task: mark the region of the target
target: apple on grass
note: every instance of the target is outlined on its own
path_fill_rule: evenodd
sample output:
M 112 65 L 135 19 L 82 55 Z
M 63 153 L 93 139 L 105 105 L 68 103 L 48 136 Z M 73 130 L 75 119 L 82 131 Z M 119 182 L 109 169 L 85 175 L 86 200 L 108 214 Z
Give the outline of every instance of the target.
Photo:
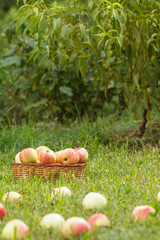
M 0 219 L 2 220 L 6 215 L 6 210 L 3 204 L 0 203 Z
M 106 206 L 107 202 L 105 197 L 101 194 L 99 193 L 91 192 L 87 194 L 83 200 L 83 204 L 82 202 L 84 209 L 88 210 L 95 209 L 100 209 Z
M 53 192 L 51 194 L 51 198 L 52 200 L 55 196 L 59 195 L 57 196 L 64 197 L 70 197 L 71 195 L 71 191 L 66 187 L 62 187 L 58 188 L 55 188 Z
M 160 201 L 160 192 L 158 192 L 157 197 L 157 201 Z
M 38 155 L 36 150 L 32 148 L 28 148 L 23 150 L 20 152 L 19 158 L 20 156 L 20 161 L 23 163 L 36 163 L 38 159 Z
M 80 158 L 79 163 L 85 163 L 88 159 L 88 153 L 86 149 L 84 148 L 76 148 L 78 149 L 74 149 L 77 154 L 79 155 L 79 160 Z
M 78 153 L 76 153 L 74 149 L 70 148 L 66 149 L 61 151 L 55 152 L 56 157 L 56 161 L 57 163 L 68 164 L 74 164 L 79 162 L 79 157 Z
M 145 220 L 150 219 L 151 217 L 150 213 L 155 213 L 155 209 L 150 206 L 146 205 L 142 206 L 139 206 L 135 207 L 132 213 L 132 216 L 135 221 L 137 221 L 141 222 Z
M 55 153 L 51 150 L 49 149 L 48 151 L 48 149 L 44 151 L 41 151 L 39 157 L 40 163 L 48 164 L 52 164 L 56 162 L 56 157 Z
M 58 231 L 60 231 L 65 221 L 63 217 L 59 214 L 53 213 L 52 213 L 45 215 L 42 219 L 40 225 L 45 228 L 47 229 L 52 228 L 53 228 Z
M 88 220 L 88 221 L 92 228 L 96 228 L 102 226 L 110 227 L 111 223 L 110 225 L 110 221 L 107 216 L 101 213 L 99 213 L 92 215 Z
M 16 192 L 12 191 L 11 191 L 9 192 L 8 192 L 5 194 L 4 195 L 2 198 L 2 201 L 5 201 L 3 202 L 8 201 L 10 203 L 15 203 L 13 202 L 21 203 L 22 201 L 22 197 L 23 199 L 22 195 Z
M 25 238 L 29 230 L 29 227 L 22 221 L 18 219 L 14 219 L 10 221 L 4 226 L 4 227 L 2 231 L 2 238 L 5 239 L 10 239 L 12 240 L 19 239 L 21 240 Z
M 72 217 L 68 219 L 67 219 L 64 223 L 61 230 L 63 236 L 67 238 L 69 238 L 73 236 L 78 236 L 85 233 L 86 232 L 88 232 L 91 228 L 90 224 L 84 219 L 80 217 Z

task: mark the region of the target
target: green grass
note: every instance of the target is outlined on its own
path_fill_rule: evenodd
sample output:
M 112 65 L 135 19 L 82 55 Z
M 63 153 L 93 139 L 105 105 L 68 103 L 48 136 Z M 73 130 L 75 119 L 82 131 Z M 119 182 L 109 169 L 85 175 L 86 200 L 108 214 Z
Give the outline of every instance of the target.
M 24 123 L 20 126 L 3 127 L 0 132 L 0 202 L 2 202 L 2 196 L 9 191 L 16 191 L 23 195 L 23 200 L 22 205 L 5 203 L 7 211 L 7 217 L 2 221 L 0 221 L 0 236 L 3 226 L 10 220 L 16 218 L 23 220 L 29 226 L 30 230 L 27 239 L 36 240 L 41 240 L 62 239 L 61 234 L 52 230 L 45 230 L 40 227 L 40 222 L 43 216 L 49 213 L 59 213 L 66 219 L 73 216 L 79 216 L 87 219 L 97 211 L 85 211 L 82 207 L 82 200 L 86 194 L 93 191 L 103 194 L 107 200 L 107 207 L 100 211 L 108 216 L 112 224 L 111 228 L 101 228 L 94 235 L 80 237 L 79 239 L 97 239 L 118 240 L 159 239 L 160 235 L 159 226 L 160 222 L 159 217 L 159 213 L 149 221 L 139 224 L 132 221 L 131 215 L 134 208 L 139 205 L 152 204 L 156 204 L 156 196 L 160 189 L 160 159 L 159 148 L 148 145 L 142 148 L 139 147 L 140 140 L 135 138 L 129 139 L 126 133 L 130 134 L 137 128 L 137 123 L 126 123 L 125 121 L 117 122 L 110 119 L 99 119 L 92 124 L 86 120 L 81 123 L 74 123 L 69 127 L 54 123 L 39 123 L 35 124 L 31 122 L 28 124 Z M 54 151 L 69 147 L 85 147 L 89 153 L 89 159 L 85 174 L 84 181 L 77 180 L 73 181 L 68 181 L 62 178 L 60 181 L 44 182 L 36 178 L 31 181 L 27 180 L 21 180 L 15 183 L 10 165 L 14 160 L 15 154 L 24 148 L 31 147 L 35 148 L 40 145 L 46 145 Z M 53 189 L 61 186 L 66 186 L 71 190 L 72 194 L 71 198 L 51 200 L 50 196 Z

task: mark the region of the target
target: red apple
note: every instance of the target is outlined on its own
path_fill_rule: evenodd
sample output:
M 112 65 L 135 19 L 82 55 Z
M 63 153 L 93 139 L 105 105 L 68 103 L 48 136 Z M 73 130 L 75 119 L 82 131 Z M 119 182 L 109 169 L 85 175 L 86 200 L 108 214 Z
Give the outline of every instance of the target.
M 87 161 L 88 159 L 88 153 L 86 149 L 84 148 L 79 148 L 75 149 L 76 153 L 78 153 L 80 161 L 79 159 L 80 164 L 81 163 L 83 163 Z
M 70 238 L 72 236 L 77 236 L 89 231 L 91 227 L 89 223 L 85 220 L 83 218 L 77 217 L 72 217 L 68 219 L 67 219 L 64 223 L 62 227 L 62 230 L 61 231 L 63 236 L 66 237 Z
M 43 151 L 50 150 L 48 147 L 44 146 L 40 146 L 36 148 L 37 153 L 38 157 L 38 159 L 39 159 L 41 151 L 42 152 Z
M 20 153 L 19 158 L 20 156 L 20 161 L 24 163 L 33 163 L 37 161 L 38 159 L 37 151 L 35 149 L 31 148 L 29 148 L 22 150 Z
M 139 221 L 141 221 L 146 220 L 151 218 L 150 212 L 151 213 L 155 213 L 155 209 L 154 209 L 150 206 L 147 205 L 143 206 L 138 206 L 134 208 L 132 215 L 134 219 L 134 220 Z
M 99 213 L 92 215 L 89 219 L 88 221 L 91 226 L 91 227 L 95 228 L 101 226 L 105 226 L 109 227 L 111 225 L 109 220 L 107 216 L 103 214 Z
M 5 239 L 20 239 L 20 240 L 24 239 L 27 234 L 29 230 L 29 227 L 22 221 L 18 219 L 14 219 L 14 220 L 9 221 L 5 226 L 2 231 L 2 238 Z M 16 237 L 15 235 L 16 233 Z
M 40 162 L 46 164 L 52 164 L 56 162 L 56 155 L 55 154 L 52 150 L 48 149 L 50 150 L 41 151 L 40 154 Z
M 2 220 L 6 215 L 6 210 L 3 204 L 0 203 L 0 219 Z
M 56 162 L 58 163 L 67 164 L 71 164 L 78 163 L 79 161 L 79 155 L 71 148 L 70 148 L 57 152 L 55 152 L 56 158 Z
M 56 163 L 62 163 L 63 162 L 62 159 L 62 155 L 64 151 L 65 150 L 60 150 L 62 151 L 55 152 L 56 158 Z

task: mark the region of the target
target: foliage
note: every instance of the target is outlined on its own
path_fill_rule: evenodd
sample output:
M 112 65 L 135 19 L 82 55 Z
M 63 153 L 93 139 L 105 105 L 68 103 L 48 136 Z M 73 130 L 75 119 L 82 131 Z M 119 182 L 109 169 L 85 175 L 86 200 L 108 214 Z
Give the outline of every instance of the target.
M 9 8 L 10 8 L 17 5 L 16 2 L 16 0 L 7 0 L 3 1 L 5 0 L 0 0 L 0 9 L 4 10 L 5 11 L 9 10 Z
M 1 35 L 1 47 L 3 47 L 4 58 L 0 60 L 0 87 L 2 100 L 0 104 L 3 111 L 1 117 L 1 121 L 4 116 L 18 119 L 27 118 L 29 112 L 36 119 L 52 119 L 56 118 L 61 119 L 75 118 L 75 113 L 80 117 L 87 113 L 91 116 L 98 114 L 104 114 L 108 115 L 114 112 L 121 114 L 124 109 L 128 108 L 132 119 L 134 118 L 133 113 L 136 113 L 136 119 L 140 117 L 145 107 L 148 106 L 147 119 L 149 119 L 151 114 L 151 109 L 160 112 L 160 83 L 159 79 L 160 71 L 160 63 L 159 32 L 160 24 L 159 12 L 160 6 L 159 2 L 150 0 L 146 1 L 110 1 L 102 0 L 94 1 L 90 0 L 86 1 L 75 0 L 54 2 L 38 0 L 32 1 L 24 1 L 24 5 L 18 10 L 17 20 L 11 21 L 11 18 L 15 19 L 15 12 L 10 11 L 1 22 L 7 26 L 5 32 L 3 31 Z M 5 42 L 7 38 L 9 45 Z
M 153 0 L 119 1 L 111 0 L 113 1 L 102 0 L 94 1 L 90 0 L 86 1 L 77 0 L 75 1 L 69 0 L 63 5 L 56 2 L 46 5 L 43 0 L 25 1 L 25 5 L 20 8 L 18 14 L 17 30 L 25 22 L 26 24 L 23 33 L 23 37 L 30 36 L 35 39 L 36 43 L 33 50 L 30 55 L 30 60 L 32 59 L 38 63 L 41 67 L 46 63 L 51 65 L 52 69 L 56 69 L 56 66 L 65 69 L 72 63 L 74 66 L 77 77 L 85 82 L 89 73 L 91 73 L 96 89 L 104 90 L 106 95 L 110 87 L 110 83 L 117 87 L 117 83 L 123 91 L 126 103 L 128 104 L 130 111 L 134 110 L 135 103 L 138 103 L 138 110 L 136 104 L 136 111 L 141 112 L 147 104 L 159 111 L 160 81 L 159 83 L 160 65 L 160 51 L 159 44 L 160 36 L 159 32 L 160 24 L 160 2 Z
M 0 92 L 2 101 L 0 102 L 0 106 L 3 111 L 0 118 L 0 122 L 3 122 L 4 120 L 9 118 L 18 121 L 22 118 L 28 118 L 30 113 L 36 120 L 49 119 L 53 119 L 57 118 L 63 120 L 68 120 L 68 118 L 75 118 L 75 113 L 80 117 L 86 113 L 91 115 L 104 112 L 105 114 L 109 114 L 115 111 L 121 109 L 121 107 L 118 103 L 118 96 L 114 98 L 110 95 L 107 103 L 104 93 L 101 91 L 96 91 L 92 77 L 92 70 L 88 72 L 85 84 L 77 77 L 74 71 L 74 66 L 71 60 L 70 64 L 65 69 L 58 64 L 54 64 L 54 70 L 52 67 L 52 63 L 49 59 L 40 65 L 35 61 L 31 59 L 34 58 L 36 41 L 31 37 L 22 38 L 20 33 L 18 36 L 15 29 L 16 23 L 11 19 L 15 19 L 16 9 L 10 9 L 1 22 L 4 27 L 5 31 L 2 31 L 1 36 L 0 36 L 3 58 L 0 59 Z M 26 23 L 21 26 L 21 31 L 25 29 Z M 114 92 L 118 91 L 111 86 Z M 42 52 L 45 56 L 46 51 Z

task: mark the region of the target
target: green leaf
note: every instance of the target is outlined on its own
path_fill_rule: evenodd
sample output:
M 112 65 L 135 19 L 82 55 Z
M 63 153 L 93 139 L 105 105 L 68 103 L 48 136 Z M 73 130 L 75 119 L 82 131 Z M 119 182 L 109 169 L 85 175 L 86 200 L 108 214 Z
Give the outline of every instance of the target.
M 113 15 L 116 21 L 118 18 L 118 11 L 115 9 L 113 9 Z
M 15 54 L 17 47 L 18 46 L 15 45 L 11 46 L 10 50 L 4 53 L 4 57 L 14 56 L 13 55 Z
M 25 108 L 25 111 L 27 111 L 32 108 L 37 108 L 41 106 L 42 105 L 46 105 L 48 101 L 48 99 L 47 98 L 43 98 L 43 99 L 35 103 L 33 103 L 29 105 Z
M 133 8 L 141 15 L 143 15 L 143 13 L 141 9 L 138 4 L 135 3 L 135 1 L 129 1 L 129 4 L 132 5 Z
M 109 57 L 111 53 L 110 54 L 110 50 L 114 41 L 114 39 L 108 39 L 105 43 L 105 47 L 104 47 L 106 55 L 108 56 L 106 57 Z
M 107 4 L 111 5 L 111 2 L 107 0 L 99 0 L 102 2 L 109 3 Z
M 38 34 L 38 45 L 40 49 L 42 39 L 45 33 L 46 28 L 48 24 L 48 22 L 46 21 L 42 21 L 42 22 L 39 27 Z
M 41 54 L 46 53 L 47 53 L 46 49 L 43 49 L 38 51 L 34 54 L 33 59 L 34 64 L 35 63 L 37 59 Z
M 136 86 L 139 88 L 138 77 L 139 76 L 135 73 L 133 73 L 132 76 L 133 76 L 133 80 Z
M 59 29 L 61 25 L 61 19 L 59 17 L 58 19 L 54 19 L 53 23 L 54 27 L 54 32 L 57 32 Z
M 61 33 L 62 37 L 66 40 L 69 38 L 70 32 L 70 27 L 67 25 L 63 25 L 61 29 Z
M 28 57 L 28 62 L 30 62 L 36 53 L 39 49 L 40 48 L 36 46 L 31 52 L 29 58 Z
M 64 86 L 62 86 L 59 88 L 60 92 L 63 92 L 61 93 L 65 94 L 70 97 L 74 96 L 73 95 L 72 89 L 68 87 Z
M 137 27 L 136 26 L 132 26 L 132 28 L 134 32 L 135 37 L 137 41 L 137 42 L 139 46 L 141 42 L 141 38 L 140 33 Z
M 99 13 L 101 12 L 99 8 L 95 8 L 93 12 L 92 13 L 93 20 L 96 21 L 96 19 Z
M 131 68 L 132 68 L 133 59 L 133 55 L 132 44 L 130 44 L 132 43 L 128 44 L 127 48 L 126 48 L 128 60 L 129 63 Z
M 27 19 L 29 17 L 32 15 L 32 12 L 27 13 L 29 14 L 24 15 L 23 19 L 22 17 L 21 19 L 18 23 L 16 29 L 17 31 L 19 28 Z
M 83 24 L 79 24 L 79 25 L 81 32 L 81 36 L 84 41 L 86 34 L 85 26 Z
M 89 1 L 88 3 L 88 7 L 90 11 L 92 10 L 94 3 L 93 1 Z
M 123 42 L 124 36 L 123 35 L 119 35 L 117 38 L 118 43 L 121 48 L 123 46 Z
M 5 62 L 4 65 L 5 67 L 13 65 L 17 65 L 15 66 L 20 67 L 21 63 L 21 59 L 22 60 L 20 56 L 11 56 L 13 57 L 9 57 L 5 58 Z
M 151 61 L 152 63 L 155 67 L 158 73 L 160 73 L 160 65 L 157 60 L 155 56 L 152 56 Z
M 85 77 L 87 69 L 88 64 L 87 63 L 87 59 L 86 59 L 82 57 L 82 58 L 79 59 L 79 69 L 81 73 L 83 80 L 84 81 L 85 81 Z
M 98 55 L 96 49 L 91 43 L 87 42 L 84 42 L 80 44 L 84 47 L 85 50 L 86 48 L 91 50 L 96 56 Z
M 38 25 L 40 21 L 40 15 L 35 15 L 36 16 L 32 16 L 30 19 L 30 31 L 32 34 L 36 32 L 37 34 L 38 29 Z
M 12 75 L 13 81 L 15 81 L 20 77 L 23 72 L 24 71 L 20 68 L 17 68 L 12 71 Z

